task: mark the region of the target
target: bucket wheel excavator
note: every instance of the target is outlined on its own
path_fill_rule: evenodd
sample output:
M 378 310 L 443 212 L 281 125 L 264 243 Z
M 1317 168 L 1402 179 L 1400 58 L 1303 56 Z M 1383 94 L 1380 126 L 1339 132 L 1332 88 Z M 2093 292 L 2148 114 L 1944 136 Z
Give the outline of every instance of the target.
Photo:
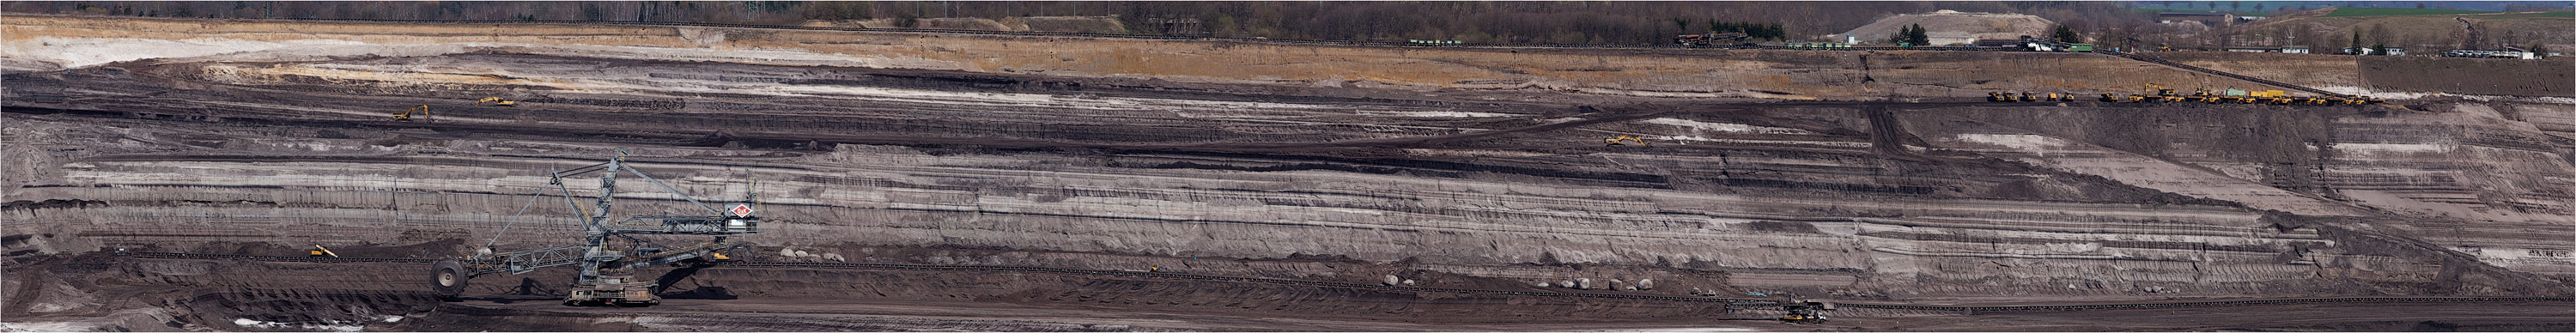
M 549 267 L 578 265 L 579 274 L 562 304 L 570 306 L 647 306 L 658 304 L 659 297 L 651 292 L 655 282 L 634 280 L 630 270 L 657 265 L 712 264 L 732 259 L 725 253 L 740 246 L 729 241 L 728 236 L 758 232 L 761 219 L 753 214 L 758 204 L 757 183 L 753 182 L 743 201 L 722 210 L 706 204 L 625 164 L 620 156 L 603 163 L 553 173 L 549 187 L 561 190 L 566 204 L 579 213 L 585 232 L 580 244 L 493 254 L 488 243 L 482 254 L 433 262 L 431 279 L 433 291 L 443 299 L 453 299 L 465 292 L 467 281 L 476 276 L 497 273 L 522 274 Z M 713 215 L 689 216 L 633 216 L 615 220 L 609 219 L 618 173 L 622 171 L 652 183 Z M 566 178 L 600 172 L 600 194 L 591 210 L 582 208 L 566 186 Z M 635 236 L 641 235 L 686 235 L 713 236 L 709 241 L 671 246 Z

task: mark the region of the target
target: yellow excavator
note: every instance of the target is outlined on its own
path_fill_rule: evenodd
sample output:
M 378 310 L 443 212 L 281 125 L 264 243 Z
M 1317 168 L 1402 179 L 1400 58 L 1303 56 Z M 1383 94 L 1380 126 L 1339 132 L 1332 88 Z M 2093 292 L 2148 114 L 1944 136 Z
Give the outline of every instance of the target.
M 308 257 L 321 257 L 338 258 L 339 256 L 334 252 L 326 248 L 315 244 L 314 249 L 308 250 Z
M 509 101 L 499 97 L 487 97 L 479 100 L 475 105 L 480 106 L 484 103 L 491 103 L 495 106 L 515 106 L 516 101 Z
M 1648 144 L 1640 138 L 1628 135 L 1621 135 L 1614 138 L 1605 139 L 1606 146 L 1612 146 L 1621 145 L 1621 141 L 1626 141 L 1633 142 L 1637 145 L 1642 146 L 1647 146 Z
M 391 115 L 392 119 L 399 121 L 409 121 L 413 118 L 413 114 L 416 113 L 424 117 L 429 116 L 429 110 L 428 105 L 421 105 L 406 109 L 404 112 Z
M 2148 92 L 2153 94 L 2145 100 L 2157 102 L 2179 102 L 2185 100 L 2182 96 L 2174 92 L 2174 90 L 2158 84 L 2149 83 L 2145 85 Z

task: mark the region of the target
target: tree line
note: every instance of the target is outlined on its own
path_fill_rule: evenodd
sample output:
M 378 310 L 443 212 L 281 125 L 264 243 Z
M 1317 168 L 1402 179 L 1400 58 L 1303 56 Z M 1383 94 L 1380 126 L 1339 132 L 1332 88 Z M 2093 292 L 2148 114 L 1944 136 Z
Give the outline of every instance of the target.
M 1712 19 L 1707 22 L 1710 32 L 1721 33 L 1745 33 L 1749 38 L 1759 40 L 1784 40 L 1789 39 L 1788 31 L 1779 23 L 1724 22 L 1720 20 Z M 1687 19 L 1675 18 L 1678 27 L 1688 28 Z

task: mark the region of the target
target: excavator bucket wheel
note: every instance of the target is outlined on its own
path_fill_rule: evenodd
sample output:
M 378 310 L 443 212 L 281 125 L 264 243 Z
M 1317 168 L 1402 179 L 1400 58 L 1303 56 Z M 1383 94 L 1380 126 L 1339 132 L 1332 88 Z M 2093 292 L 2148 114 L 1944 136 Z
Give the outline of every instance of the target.
M 434 263 L 432 269 L 431 282 L 434 292 L 443 300 L 453 300 L 464 292 L 467 281 L 471 277 L 465 270 L 461 263 L 454 260 L 441 260 Z

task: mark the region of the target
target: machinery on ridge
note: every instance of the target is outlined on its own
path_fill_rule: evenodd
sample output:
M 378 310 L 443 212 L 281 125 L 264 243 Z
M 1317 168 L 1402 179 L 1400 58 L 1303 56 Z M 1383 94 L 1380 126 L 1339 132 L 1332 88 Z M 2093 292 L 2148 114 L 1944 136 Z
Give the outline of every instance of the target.
M 1713 32 L 1706 34 L 1677 35 L 1674 41 L 1675 45 L 1692 46 L 1730 46 L 1747 41 L 1750 37 L 1749 34 L 1737 32 L 1728 32 L 1724 33 Z
M 487 243 L 486 253 L 434 262 L 432 269 L 432 287 L 439 297 L 452 299 L 464 292 L 467 280 L 478 275 L 504 272 L 522 274 L 546 267 L 579 265 L 579 274 L 563 303 L 569 306 L 597 305 L 646 306 L 658 304 L 659 297 L 651 292 L 656 283 L 649 281 L 636 282 L 630 273 L 632 269 L 665 264 L 709 264 L 730 259 L 725 252 L 741 246 L 728 241 L 730 235 L 757 233 L 761 218 L 754 215 L 758 201 L 756 179 L 742 201 L 726 210 L 716 209 L 627 165 L 620 157 L 613 157 L 607 162 L 553 173 L 548 187 L 559 187 L 566 203 L 579 213 L 585 232 L 580 244 L 492 254 Z M 698 216 L 633 216 L 617 220 L 608 218 L 620 170 L 657 185 L 673 195 L 714 214 Z M 568 177 L 600 172 L 601 191 L 593 209 L 584 209 L 574 198 L 564 181 Z M 639 238 L 634 235 L 709 235 L 713 240 L 700 243 L 670 246 Z M 623 247 L 612 244 L 614 240 L 625 240 Z
M 1809 301 L 1794 301 L 1789 303 L 1780 305 L 1781 310 L 1787 311 L 1787 315 L 1777 319 L 1784 322 L 1793 323 L 1824 323 L 1827 319 L 1822 312 L 1836 310 L 1834 304 L 1829 302 Z
M 416 113 L 424 117 L 429 116 L 429 110 L 428 105 L 420 105 L 406 109 L 401 113 L 394 114 L 390 115 L 393 120 L 402 121 L 410 121 L 415 113 Z
M 1642 146 L 1646 146 L 1649 144 L 1640 138 L 1629 135 L 1621 135 L 1616 137 L 1605 139 L 1605 146 L 1615 146 L 1622 145 L 1622 142 L 1633 142 L 1637 145 Z

